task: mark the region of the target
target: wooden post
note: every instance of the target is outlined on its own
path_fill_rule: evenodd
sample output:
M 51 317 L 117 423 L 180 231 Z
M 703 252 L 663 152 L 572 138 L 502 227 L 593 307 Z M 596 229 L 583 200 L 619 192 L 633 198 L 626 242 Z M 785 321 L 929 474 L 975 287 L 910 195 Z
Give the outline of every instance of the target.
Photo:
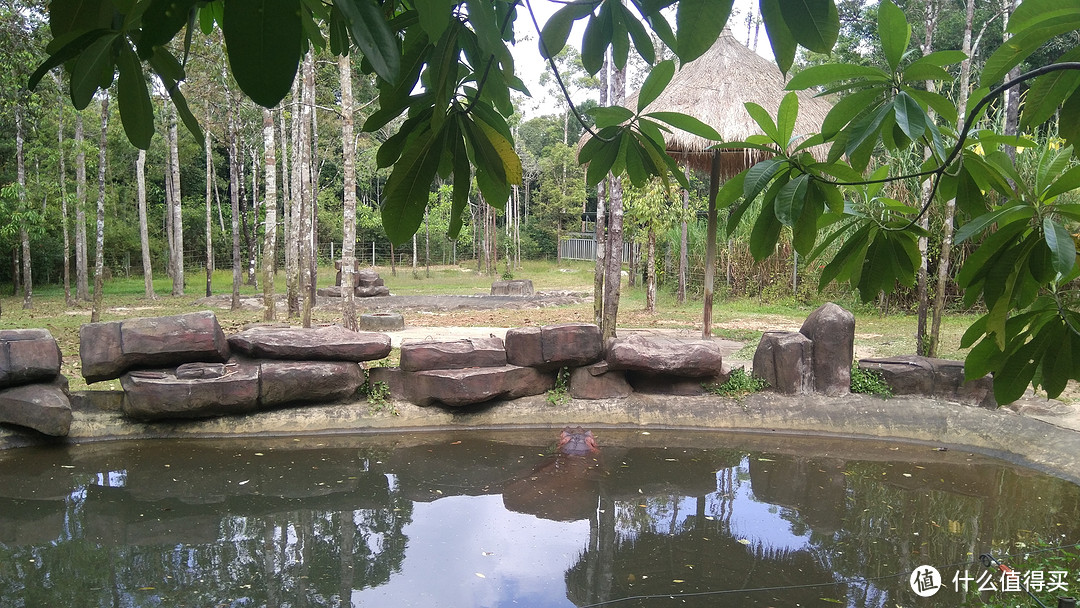
M 712 159 L 708 207 L 706 254 L 704 282 L 704 304 L 702 337 L 707 338 L 712 338 L 711 332 L 714 284 L 717 247 L 717 208 L 716 204 L 719 189 L 720 175 L 720 152 L 715 152 Z

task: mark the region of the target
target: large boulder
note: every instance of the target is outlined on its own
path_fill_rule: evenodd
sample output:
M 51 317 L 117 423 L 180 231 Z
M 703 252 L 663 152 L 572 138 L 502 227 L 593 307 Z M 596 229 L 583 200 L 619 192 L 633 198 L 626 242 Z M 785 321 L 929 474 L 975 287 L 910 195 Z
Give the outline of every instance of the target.
M 173 367 L 183 363 L 200 361 L 223 362 L 228 359 L 229 351 L 228 343 L 213 312 L 205 311 L 166 317 L 144 318 L 110 322 L 84 324 L 80 329 L 80 354 L 83 375 L 88 383 L 117 378 L 130 369 Z
M 29 384 L 0 390 L 0 421 L 30 428 L 51 436 L 68 436 L 73 417 L 70 401 L 60 382 L 52 384 Z
M 632 335 L 625 338 L 616 338 L 608 341 L 606 360 L 612 370 L 625 370 L 657 374 L 665 374 L 695 378 L 711 378 L 722 373 L 722 351 L 720 346 L 709 340 L 639 335 Z
M 513 296 L 531 296 L 535 293 L 532 281 L 527 279 L 519 279 L 515 280 L 501 280 L 493 281 L 490 291 L 490 295 Z
M 260 385 L 260 365 L 256 362 L 233 359 L 225 366 L 221 375 L 213 377 L 208 373 L 194 377 L 178 378 L 175 370 L 135 370 L 120 376 L 121 384 L 125 392 L 124 414 L 130 417 L 144 419 L 181 418 L 192 418 L 246 413 L 258 410 Z
M 823 305 L 811 313 L 803 323 L 800 332 L 812 341 L 814 385 L 817 392 L 832 396 L 838 396 L 848 394 L 850 390 L 850 370 L 854 355 L 854 341 L 855 319 L 852 313 L 831 302 Z
M 259 408 L 277 407 L 286 404 L 302 402 L 325 402 L 353 397 L 364 382 L 364 373 L 358 363 L 347 361 L 263 361 L 259 363 L 261 376 L 259 398 Z
M 406 398 L 416 405 L 425 406 L 441 403 L 453 407 L 458 407 L 481 403 L 495 399 L 510 399 L 541 394 L 553 388 L 555 383 L 554 375 L 533 368 L 506 365 L 499 367 L 477 367 L 462 369 L 443 369 L 413 372 L 408 374 L 405 383 Z
M 766 331 L 762 336 L 753 359 L 753 374 L 765 380 L 774 391 L 787 394 L 808 394 L 814 392 L 813 342 L 802 333 L 796 332 Z
M 628 397 L 633 391 L 623 372 L 610 370 L 606 362 L 601 362 L 596 364 L 584 367 L 577 367 L 571 371 L 569 382 L 569 393 L 572 398 L 590 400 Z
M 0 331 L 0 387 L 4 387 L 41 382 L 48 382 L 60 374 L 61 354 L 57 343 L 48 330 L 42 329 L 14 329 Z
M 488 338 L 467 338 L 443 341 L 431 340 L 404 340 L 400 348 L 400 366 L 403 370 L 412 372 L 430 370 L 460 369 L 475 367 L 501 367 L 507 365 L 507 357 L 503 340 L 496 337 Z
M 253 358 L 282 359 L 308 361 L 349 361 L 358 362 L 382 359 L 391 352 L 391 340 L 386 334 L 370 332 L 354 332 L 337 325 L 317 328 L 291 328 L 255 327 L 229 337 L 228 342 L 233 350 Z
M 601 359 L 603 355 L 603 344 L 600 330 L 597 325 L 585 323 L 564 324 L 508 329 L 505 341 L 507 362 L 513 365 L 537 367 L 548 369 L 557 369 L 563 367 L 577 367 L 591 364 Z
M 879 373 L 895 395 L 920 395 L 971 404 L 993 409 L 998 405 L 993 394 L 993 379 L 988 375 L 978 379 L 965 380 L 963 362 L 943 359 L 907 355 L 884 358 L 862 359 L 858 362 L 860 369 L 869 370 Z

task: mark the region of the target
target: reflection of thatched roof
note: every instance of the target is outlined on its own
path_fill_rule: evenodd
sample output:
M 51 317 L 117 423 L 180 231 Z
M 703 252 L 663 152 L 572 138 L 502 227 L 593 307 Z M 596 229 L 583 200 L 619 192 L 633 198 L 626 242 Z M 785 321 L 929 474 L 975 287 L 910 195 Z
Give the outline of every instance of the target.
M 752 51 L 735 39 L 729 30 L 725 29 L 711 49 L 697 59 L 682 66 L 663 93 L 647 107 L 646 111 L 675 111 L 690 115 L 713 127 L 727 141 L 739 141 L 762 132 L 744 108 L 744 102 L 753 102 L 763 107 L 775 119 L 779 105 L 785 94 L 785 79 L 775 64 Z M 715 143 L 684 131 L 673 129 L 671 133 L 665 133 L 668 151 L 680 161 L 707 170 L 713 152 L 706 149 Z M 821 123 L 832 106 L 829 102 L 804 91 L 799 93 L 799 114 L 794 134 L 809 134 L 819 131 Z M 745 168 L 748 160 L 756 160 L 757 152 L 725 149 L 722 153 L 722 170 L 728 177 Z M 637 92 L 623 103 L 627 108 L 636 109 L 637 98 Z

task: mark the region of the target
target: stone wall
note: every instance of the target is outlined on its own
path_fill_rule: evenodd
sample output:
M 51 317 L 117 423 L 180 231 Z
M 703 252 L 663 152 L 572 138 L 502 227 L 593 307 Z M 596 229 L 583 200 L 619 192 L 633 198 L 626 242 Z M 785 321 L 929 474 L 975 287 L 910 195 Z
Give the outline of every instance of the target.
M 0 330 L 0 422 L 12 424 L 31 429 L 47 435 L 64 436 L 68 434 L 72 420 L 72 412 L 68 392 L 67 378 L 60 374 L 61 354 L 57 343 L 47 329 L 16 329 L 12 330 Z

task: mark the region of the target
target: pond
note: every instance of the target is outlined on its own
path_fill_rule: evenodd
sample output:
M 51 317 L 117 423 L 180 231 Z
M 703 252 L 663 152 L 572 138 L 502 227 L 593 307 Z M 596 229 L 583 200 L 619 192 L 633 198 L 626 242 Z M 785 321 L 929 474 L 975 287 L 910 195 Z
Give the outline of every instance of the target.
M 0 452 L 0 603 L 4 606 L 668 606 L 830 606 L 958 605 L 950 578 L 966 568 L 978 575 L 974 555 L 1014 549 L 1017 542 L 1076 540 L 1080 525 L 1080 489 L 1074 484 L 968 452 L 932 446 L 772 435 L 597 429 L 598 454 L 563 456 L 555 451 L 558 429 L 173 441 L 105 442 L 79 446 L 26 448 Z M 946 580 L 934 600 L 917 599 L 907 577 L 920 564 L 934 565 Z

